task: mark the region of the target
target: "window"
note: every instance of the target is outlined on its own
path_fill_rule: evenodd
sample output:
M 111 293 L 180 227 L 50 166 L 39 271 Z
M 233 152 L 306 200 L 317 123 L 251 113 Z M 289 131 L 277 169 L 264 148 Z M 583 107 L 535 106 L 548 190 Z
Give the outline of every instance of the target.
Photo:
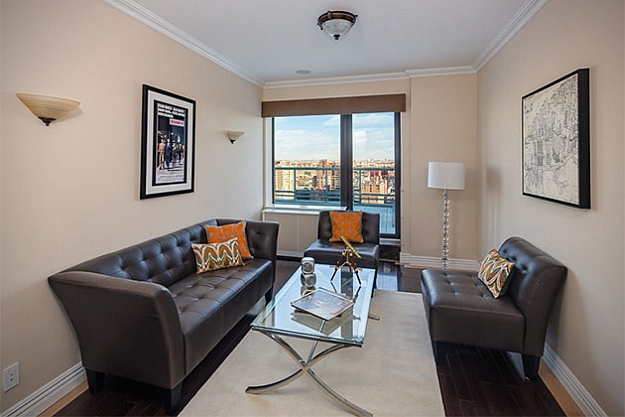
M 340 188 L 340 150 L 341 146 L 340 123 L 340 115 L 326 115 L 324 116 L 304 116 L 278 117 L 274 118 L 274 204 L 340 205 L 341 201 Z
M 273 118 L 273 203 L 278 204 L 344 206 L 349 209 L 380 213 L 381 235 L 385 237 L 399 237 L 399 203 L 396 191 L 399 187 L 399 113 L 385 112 L 342 115 L 289 116 Z

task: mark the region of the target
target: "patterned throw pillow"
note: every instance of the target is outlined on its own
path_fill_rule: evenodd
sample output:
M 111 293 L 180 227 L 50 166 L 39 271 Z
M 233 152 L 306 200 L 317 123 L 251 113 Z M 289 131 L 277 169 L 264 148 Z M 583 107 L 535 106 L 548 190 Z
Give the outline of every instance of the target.
M 245 259 L 249 259 L 253 257 L 249 249 L 245 231 L 246 225 L 244 221 L 220 226 L 207 226 L 206 229 L 208 243 L 215 243 L 224 242 L 234 238 L 238 239 L 240 254 Z
M 244 265 L 243 259 L 239 250 L 239 245 L 237 239 L 235 238 L 224 242 L 209 244 L 192 244 L 192 249 L 194 253 L 196 262 L 196 271 L 198 274 L 214 270 L 236 266 L 240 266 Z
M 341 236 L 345 237 L 348 241 L 356 243 L 363 243 L 364 240 L 362 234 L 362 219 L 363 211 L 353 212 L 330 211 L 330 216 L 332 227 L 332 236 L 330 239 L 331 242 L 341 242 Z
M 496 299 L 505 294 L 507 288 L 506 283 L 509 283 L 509 278 L 515 264 L 502 257 L 496 249 L 491 249 L 487 254 L 481 264 L 478 275 L 479 279 L 487 286 Z

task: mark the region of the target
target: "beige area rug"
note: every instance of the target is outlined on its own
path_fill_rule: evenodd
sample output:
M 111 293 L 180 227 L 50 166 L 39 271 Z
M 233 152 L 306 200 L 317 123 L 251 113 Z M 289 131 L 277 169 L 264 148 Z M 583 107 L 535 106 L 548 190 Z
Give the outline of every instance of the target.
M 363 348 L 348 348 L 332 353 L 312 368 L 316 374 L 343 397 L 377 416 L 445 416 L 422 301 L 420 294 L 376 290 L 369 312 L 380 316 L 380 321 L 369 320 Z M 352 415 L 314 385 L 311 379 L 305 375 L 288 385 L 273 391 L 257 394 L 245 394 L 246 386 L 271 383 L 294 372 L 298 367 L 282 348 L 268 337 L 251 330 L 184 409 L 179 416 L 348 416 Z M 305 359 L 311 342 L 287 338 Z

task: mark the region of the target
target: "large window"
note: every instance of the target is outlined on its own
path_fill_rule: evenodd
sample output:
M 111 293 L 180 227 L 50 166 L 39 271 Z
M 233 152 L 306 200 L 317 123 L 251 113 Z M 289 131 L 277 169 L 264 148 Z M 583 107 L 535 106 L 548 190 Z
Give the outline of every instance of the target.
M 399 113 L 387 112 L 342 115 L 290 116 L 273 118 L 273 152 L 274 157 L 273 188 L 273 204 L 344 206 L 349 209 L 380 213 L 381 235 L 387 237 L 399 237 L 399 203 L 396 191 L 399 187 Z

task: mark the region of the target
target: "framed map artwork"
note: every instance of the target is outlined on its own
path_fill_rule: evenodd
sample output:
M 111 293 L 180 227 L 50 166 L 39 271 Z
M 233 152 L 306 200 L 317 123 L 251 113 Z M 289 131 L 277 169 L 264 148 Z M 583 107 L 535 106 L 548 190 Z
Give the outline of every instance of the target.
M 590 159 L 589 94 L 589 68 L 577 70 L 527 95 L 522 98 L 522 136 L 523 194 L 580 208 L 590 209 Z

